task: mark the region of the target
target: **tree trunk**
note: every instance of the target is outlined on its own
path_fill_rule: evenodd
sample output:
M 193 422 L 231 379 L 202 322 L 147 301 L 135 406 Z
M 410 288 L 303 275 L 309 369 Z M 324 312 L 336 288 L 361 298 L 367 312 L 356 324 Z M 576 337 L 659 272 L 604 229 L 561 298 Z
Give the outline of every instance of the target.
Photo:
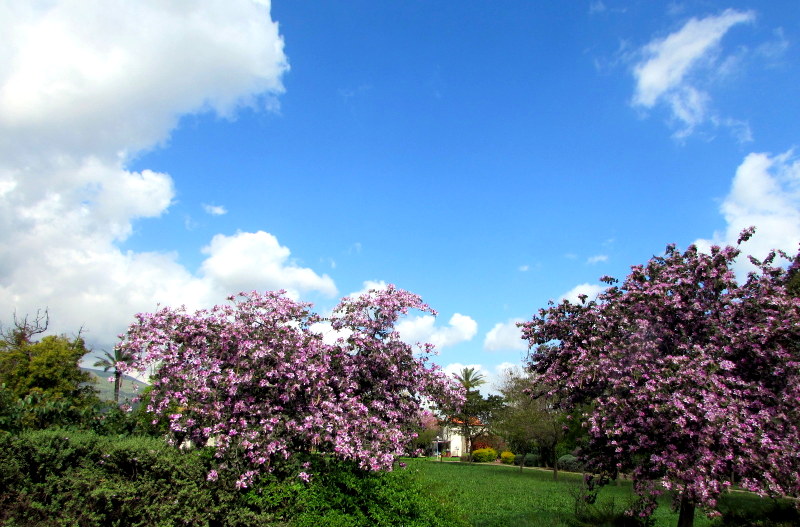
M 558 475 L 557 456 L 556 449 L 555 446 L 552 450 L 553 454 L 553 477 L 554 481 L 558 481 Z
M 114 392 L 114 399 L 116 404 L 120 403 L 119 402 L 119 396 L 121 381 L 121 375 L 122 375 L 120 371 L 115 371 Z
M 680 509 L 678 523 L 678 527 L 693 527 L 694 516 L 695 510 L 695 504 L 689 501 L 686 496 L 682 496 L 680 504 Z
M 525 458 L 526 454 L 524 451 L 521 455 L 520 468 L 520 473 L 521 471 L 522 473 L 525 462 Z

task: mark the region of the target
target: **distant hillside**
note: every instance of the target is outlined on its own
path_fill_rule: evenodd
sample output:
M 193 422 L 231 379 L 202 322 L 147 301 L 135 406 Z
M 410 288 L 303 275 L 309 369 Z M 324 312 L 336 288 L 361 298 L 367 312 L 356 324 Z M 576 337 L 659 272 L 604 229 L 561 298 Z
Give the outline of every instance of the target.
M 106 400 L 113 401 L 114 397 L 114 386 L 113 377 L 113 371 L 105 371 L 86 368 L 80 368 L 90 374 L 98 381 L 93 385 L 99 392 L 98 396 L 102 399 Z M 123 376 L 120 392 L 120 402 L 133 398 L 145 388 L 147 384 L 128 376 Z

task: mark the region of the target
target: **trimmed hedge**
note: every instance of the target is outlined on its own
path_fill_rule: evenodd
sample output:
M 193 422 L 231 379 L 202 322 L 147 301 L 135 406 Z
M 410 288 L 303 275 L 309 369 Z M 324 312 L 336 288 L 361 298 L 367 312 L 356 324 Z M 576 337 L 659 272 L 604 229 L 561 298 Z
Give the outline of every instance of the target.
M 501 453 L 500 458 L 502 463 L 505 464 L 513 464 L 515 460 L 515 456 L 512 452 L 508 451 L 505 451 Z
M 484 448 L 480 449 L 477 449 L 472 452 L 472 457 L 473 461 L 478 462 L 492 462 L 496 460 L 498 456 L 498 454 L 496 450 L 492 448 Z
M 362 471 L 355 465 L 318 456 L 303 458 L 312 464 L 311 471 L 316 474 L 308 484 L 294 477 L 279 480 L 275 475 L 263 476 L 251 489 L 237 490 L 233 475 L 221 472 L 217 482 L 207 481 L 206 476 L 218 463 L 208 448 L 184 452 L 169 446 L 160 439 L 143 437 L 115 438 L 84 432 L 45 430 L 14 435 L 0 432 L 0 525 L 13 525 L 18 527 L 59 525 L 160 526 L 268 526 L 272 525 L 321 526 L 407 526 L 418 527 L 460 525 L 460 520 L 451 512 L 425 494 L 414 474 L 404 469 L 389 473 Z

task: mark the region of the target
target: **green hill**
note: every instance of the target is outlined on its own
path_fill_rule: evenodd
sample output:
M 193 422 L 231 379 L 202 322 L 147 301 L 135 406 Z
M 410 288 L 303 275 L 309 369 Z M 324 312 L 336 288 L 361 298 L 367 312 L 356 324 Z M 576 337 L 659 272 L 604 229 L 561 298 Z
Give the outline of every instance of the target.
M 101 399 L 106 400 L 113 401 L 114 397 L 114 391 L 113 372 L 84 368 L 80 368 L 84 371 L 89 372 L 96 381 L 94 387 L 99 391 L 98 395 Z M 140 393 L 148 385 L 129 376 L 123 376 L 120 392 L 120 402 L 131 399 Z

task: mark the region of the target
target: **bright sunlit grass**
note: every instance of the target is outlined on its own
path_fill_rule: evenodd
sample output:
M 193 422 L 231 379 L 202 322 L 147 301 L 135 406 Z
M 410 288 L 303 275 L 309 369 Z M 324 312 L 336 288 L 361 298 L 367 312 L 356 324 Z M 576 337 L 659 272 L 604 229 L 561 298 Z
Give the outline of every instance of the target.
M 576 494 L 583 480 L 582 474 L 559 472 L 559 481 L 553 481 L 552 471 L 525 468 L 521 473 L 518 467 L 450 462 L 439 463 L 434 461 L 420 459 L 408 461 L 410 469 L 417 471 L 431 493 L 452 502 L 462 515 L 473 525 L 481 527 L 503 527 L 508 526 L 531 527 L 576 526 L 575 513 Z M 599 514 L 612 508 L 618 512 L 624 511 L 634 497 L 630 480 L 606 485 L 600 492 L 595 509 Z M 752 512 L 769 509 L 774 502 L 750 494 L 736 492 L 722 496 L 720 506 L 722 510 L 748 510 Z M 672 527 L 677 524 L 678 514 L 671 509 L 671 496 L 665 495 L 659 501 L 660 505 L 654 516 L 657 527 Z M 716 523 L 701 511 L 697 511 L 694 526 L 699 527 L 710 527 Z

